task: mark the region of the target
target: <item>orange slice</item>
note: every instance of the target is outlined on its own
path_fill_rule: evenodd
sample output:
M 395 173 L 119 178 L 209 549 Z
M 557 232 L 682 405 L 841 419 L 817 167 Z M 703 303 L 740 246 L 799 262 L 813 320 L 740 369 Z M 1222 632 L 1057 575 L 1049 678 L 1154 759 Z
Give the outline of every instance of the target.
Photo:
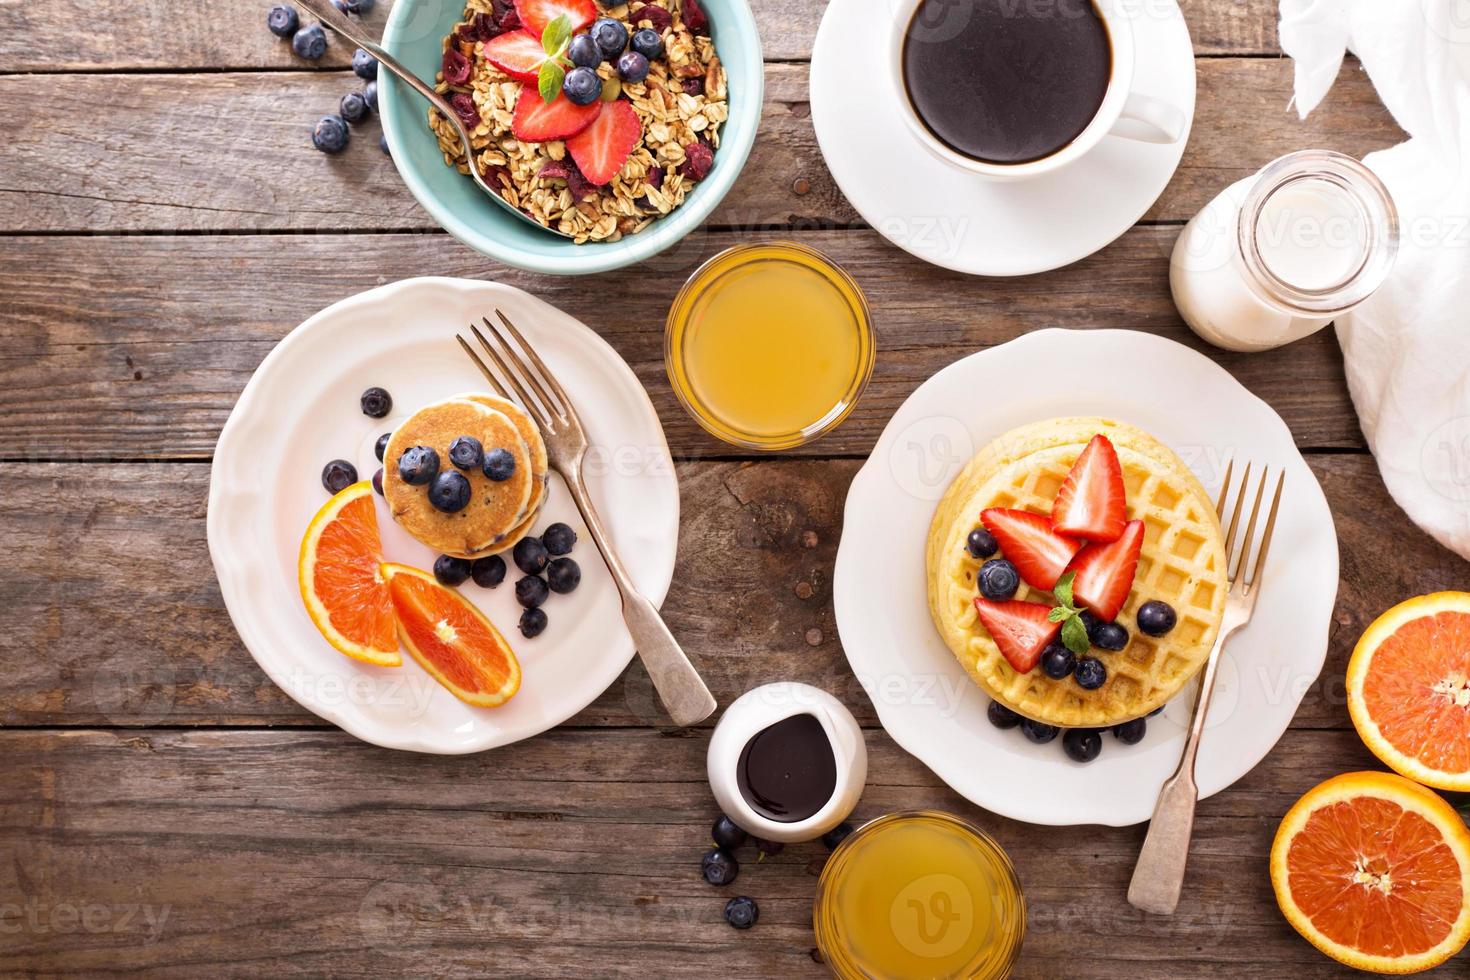
M 1282 912 L 1301 935 L 1330 957 L 1358 969 L 1394 974 L 1418 972 L 1439 965 L 1464 947 L 1470 935 L 1470 832 L 1452 807 L 1431 791 L 1400 776 L 1382 772 L 1359 772 L 1333 777 L 1308 792 L 1286 814 L 1275 837 L 1270 862 L 1272 883 Z
M 1470 792 L 1470 592 L 1443 592 L 1412 599 L 1393 607 L 1377 619 L 1361 637 L 1350 660 L 1347 675 L 1348 704 L 1353 723 L 1363 741 L 1385 764 L 1411 779 L 1444 790 Z
M 399 638 L 416 661 L 441 684 L 462 701 L 478 707 L 494 707 L 504 703 L 518 692 L 522 674 L 513 650 L 490 620 L 456 590 L 441 586 L 430 573 L 401 564 L 384 563 L 382 569 L 398 619 Z
M 395 626 L 395 617 L 387 586 L 379 571 L 382 559 L 372 483 L 361 481 L 337 493 L 315 514 L 302 541 L 298 562 L 298 581 L 305 608 L 324 638 L 339 651 L 356 660 L 382 666 L 398 666 L 402 663 Z

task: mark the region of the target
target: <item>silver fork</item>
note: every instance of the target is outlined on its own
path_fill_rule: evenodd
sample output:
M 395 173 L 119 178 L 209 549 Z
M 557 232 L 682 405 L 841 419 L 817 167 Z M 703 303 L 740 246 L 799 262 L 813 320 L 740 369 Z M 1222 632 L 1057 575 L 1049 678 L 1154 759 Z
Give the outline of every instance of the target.
M 1149 912 L 1170 915 L 1177 908 L 1184 878 L 1198 796 L 1195 774 L 1196 758 L 1209 707 L 1221 653 L 1229 638 L 1252 619 L 1284 484 L 1284 468 L 1279 477 L 1259 547 L 1251 562 L 1255 530 L 1270 470 L 1263 469 L 1237 559 L 1235 555 L 1236 535 L 1249 486 L 1251 466 L 1247 464 L 1235 496 L 1235 504 L 1225 539 L 1225 555 L 1229 587 L 1220 630 L 1211 650 L 1196 700 L 1188 738 L 1177 770 L 1163 785 L 1128 889 L 1129 904 Z M 1217 503 L 1217 513 L 1223 525 L 1234 461 L 1230 461 Z
M 546 365 L 502 311 L 495 311 L 505 331 L 486 318 L 481 319 L 495 343 L 491 343 L 473 323 L 468 327 L 500 374 L 493 373 L 461 334 L 455 338 L 495 390 L 504 397 L 516 399 L 540 426 L 546 445 L 550 466 L 561 474 L 621 594 L 623 616 L 637 650 L 669 715 L 678 726 L 689 726 L 704 720 L 716 709 L 716 701 L 648 598 L 639 593 L 613 548 L 584 484 L 582 465 L 589 444 L 574 405 Z

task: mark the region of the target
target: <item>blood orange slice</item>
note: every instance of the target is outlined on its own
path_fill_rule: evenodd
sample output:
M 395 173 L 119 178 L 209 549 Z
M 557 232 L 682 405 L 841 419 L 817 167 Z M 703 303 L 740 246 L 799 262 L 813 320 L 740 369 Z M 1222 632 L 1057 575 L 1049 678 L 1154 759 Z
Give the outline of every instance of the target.
M 1400 776 L 1382 772 L 1359 772 L 1333 777 L 1308 792 L 1285 814 L 1271 851 L 1271 878 L 1281 910 L 1301 935 L 1331 957 L 1356 968 L 1383 973 L 1410 973 L 1432 968 L 1457 953 L 1470 937 L 1470 833 L 1455 811 L 1438 795 Z
M 363 480 L 334 495 L 316 514 L 303 537 L 298 560 L 298 581 L 305 608 L 324 638 L 339 651 L 354 659 L 381 666 L 398 666 L 402 663 L 391 600 L 386 583 L 379 572 L 382 558 L 372 485 Z
M 1364 742 L 1386 764 L 1408 778 L 1445 790 L 1470 792 L 1470 592 L 1442 592 L 1408 600 L 1382 614 L 1359 639 L 1347 671 L 1348 704 L 1353 723 Z
M 440 585 L 431 574 L 402 564 L 386 563 L 381 566 L 398 619 L 399 637 L 417 662 L 456 697 L 477 707 L 495 707 L 509 700 L 520 689 L 521 669 L 511 648 L 494 624 L 457 591 Z

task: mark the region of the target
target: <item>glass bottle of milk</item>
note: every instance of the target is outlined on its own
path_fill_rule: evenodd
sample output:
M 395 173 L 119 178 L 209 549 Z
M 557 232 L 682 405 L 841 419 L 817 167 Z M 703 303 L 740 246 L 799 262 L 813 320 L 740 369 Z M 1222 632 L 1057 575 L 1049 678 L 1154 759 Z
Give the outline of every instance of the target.
M 1187 224 L 1172 252 L 1170 278 L 1174 301 L 1185 321 L 1201 338 L 1226 349 L 1249 351 L 1270 349 L 1307 336 L 1364 301 L 1382 284 L 1392 267 L 1398 248 L 1398 217 L 1391 196 L 1378 177 L 1355 159 L 1332 151 L 1308 150 L 1287 154 L 1226 189 Z

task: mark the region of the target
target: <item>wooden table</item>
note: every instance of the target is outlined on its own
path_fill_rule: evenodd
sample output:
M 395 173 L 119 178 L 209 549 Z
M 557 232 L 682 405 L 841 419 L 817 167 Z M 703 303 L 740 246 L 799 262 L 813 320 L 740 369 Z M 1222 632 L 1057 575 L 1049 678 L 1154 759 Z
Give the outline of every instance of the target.
M 1146 220 L 1096 256 L 1054 273 L 1007 281 L 968 278 L 928 267 L 885 243 L 859 219 L 824 169 L 808 114 L 807 65 L 822 0 L 754 0 L 768 59 L 765 115 L 753 160 L 709 226 L 641 272 L 561 280 L 499 268 L 440 232 L 401 186 L 369 123 L 340 158 L 311 150 L 309 127 L 355 84 L 343 45 L 309 66 L 264 29 L 264 3 L 92 4 L 0 0 L 0 543 L 0 974 L 143 972 L 160 975 L 374 975 L 821 976 L 809 922 L 821 845 L 790 847 L 716 891 L 697 872 L 715 809 L 702 770 L 708 730 L 663 730 L 646 675 L 638 664 L 572 723 L 513 748 L 455 759 L 377 750 L 319 722 L 268 681 L 242 647 L 221 602 L 206 550 L 204 518 L 210 456 L 220 427 L 249 375 L 283 334 L 320 307 L 377 284 L 422 274 L 493 278 L 527 288 L 601 330 L 647 384 L 679 463 L 684 512 L 678 571 L 664 611 L 723 704 L 763 681 L 798 678 L 837 693 L 868 728 L 871 780 L 858 817 L 922 805 L 956 811 L 989 828 L 1018 862 L 1032 921 L 1019 974 L 1030 977 L 1336 976 L 1343 972 L 1297 937 L 1276 910 L 1265 866 L 1277 820 L 1303 790 L 1340 771 L 1377 766 L 1349 727 L 1342 676 L 1353 641 L 1371 618 L 1403 597 L 1470 581 L 1470 567 L 1414 529 L 1388 497 L 1359 432 L 1330 330 L 1272 354 L 1211 354 L 1284 416 L 1325 489 L 1341 534 L 1342 572 L 1328 663 L 1278 748 L 1244 780 L 1201 806 L 1184 905 L 1171 919 L 1137 913 L 1123 897 L 1144 829 L 1039 828 L 1003 820 L 972 807 L 886 738 L 841 653 L 829 594 L 845 489 L 893 409 L 923 380 L 958 357 L 1040 327 L 1130 327 L 1203 348 L 1178 319 L 1166 288 L 1167 253 L 1180 224 L 1225 185 L 1287 150 L 1318 145 L 1358 155 L 1401 138 L 1356 64 L 1348 63 L 1325 105 L 1303 123 L 1289 109 L 1291 64 L 1278 55 L 1272 0 L 1189 0 L 1185 7 L 1199 57 L 1199 112 L 1182 168 Z M 748 458 L 708 439 L 679 409 L 662 372 L 662 320 L 693 264 L 732 242 L 791 236 L 825 249 L 857 277 L 874 305 L 881 348 L 873 384 L 852 418 L 827 440 L 781 457 Z M 720 917 L 727 893 L 758 898 L 760 926 L 736 933 Z

